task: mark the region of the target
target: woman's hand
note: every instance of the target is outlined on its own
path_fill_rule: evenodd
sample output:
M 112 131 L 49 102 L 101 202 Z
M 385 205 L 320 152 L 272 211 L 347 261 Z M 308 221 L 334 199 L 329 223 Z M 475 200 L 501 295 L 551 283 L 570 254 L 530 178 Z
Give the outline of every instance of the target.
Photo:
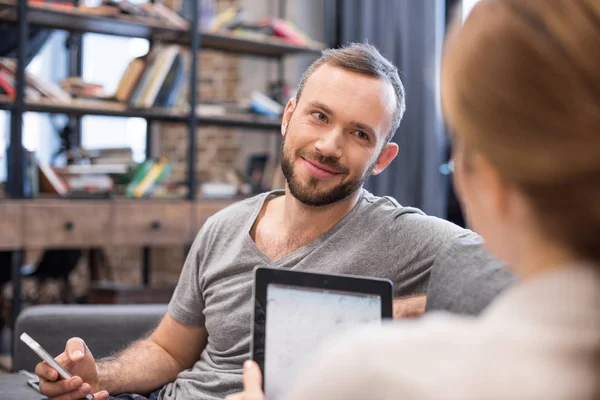
M 226 397 L 225 400 L 264 400 L 265 398 L 262 389 L 262 374 L 258 365 L 253 361 L 247 360 L 243 366 L 243 392 L 232 395 Z

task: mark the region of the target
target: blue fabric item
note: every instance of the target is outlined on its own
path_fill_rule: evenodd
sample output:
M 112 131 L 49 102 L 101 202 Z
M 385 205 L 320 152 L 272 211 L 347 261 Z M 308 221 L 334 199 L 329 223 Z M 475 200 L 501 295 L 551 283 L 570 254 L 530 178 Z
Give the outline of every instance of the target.
M 153 392 L 147 397 L 142 396 L 142 395 L 130 393 L 125 394 L 121 394 L 115 397 L 111 396 L 109 396 L 108 400 L 158 400 L 158 395 L 160 391 L 160 389 Z

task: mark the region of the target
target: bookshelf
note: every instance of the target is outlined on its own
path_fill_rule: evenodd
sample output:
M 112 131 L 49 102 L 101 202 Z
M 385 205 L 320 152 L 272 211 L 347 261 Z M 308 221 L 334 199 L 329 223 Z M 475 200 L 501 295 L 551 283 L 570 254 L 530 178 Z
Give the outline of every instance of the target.
M 163 42 L 190 46 L 192 34 L 187 31 L 161 25 L 152 21 L 142 22 L 137 18 L 130 18 L 125 16 L 111 17 L 92 15 L 74 11 L 55 10 L 30 5 L 28 13 L 28 22 L 32 25 L 52 29 L 65 30 L 71 32 L 108 34 L 117 36 L 145 38 Z M 247 37 L 227 32 L 199 32 L 200 47 L 204 49 L 220 50 L 234 53 L 265 57 L 278 57 L 295 54 L 319 54 L 322 49 L 322 46 L 298 46 L 277 38 L 265 37 L 260 39 Z M 6 0 L 0 0 L 0 12 L 5 11 L 0 17 L 0 21 L 18 23 L 18 6 L 14 1 Z
M 78 104 L 65 104 L 49 101 L 30 101 L 25 103 L 23 107 L 25 112 L 35 112 L 55 114 L 65 114 L 73 116 L 96 115 L 100 116 L 133 117 L 143 118 L 149 121 L 179 122 L 184 123 L 188 121 L 188 114 L 177 109 L 159 108 L 135 109 L 129 108 L 122 104 L 108 101 L 105 107 L 99 107 L 95 104 L 83 101 Z M 241 113 L 229 113 L 225 116 L 217 115 L 209 116 L 197 115 L 197 124 L 236 127 L 251 129 L 268 129 L 275 130 L 280 128 L 280 121 L 263 116 L 239 112 Z M 0 95 L 0 110 L 11 110 L 15 104 L 5 95 Z
M 188 80 L 190 88 L 196 88 L 198 81 L 198 62 L 200 50 L 208 49 L 255 57 L 262 57 L 279 61 L 278 78 L 283 83 L 283 61 L 286 56 L 305 54 L 317 56 L 325 46 L 318 45 L 298 46 L 277 38 L 242 35 L 229 32 L 204 32 L 199 30 L 200 10 L 199 0 L 191 0 L 192 17 L 188 31 L 138 17 L 97 15 L 75 9 L 59 10 L 30 4 L 25 0 L 0 0 L 0 22 L 14 24 L 18 29 L 16 81 L 16 95 L 13 101 L 5 96 L 0 96 L 0 109 L 11 111 L 9 160 L 8 165 L 7 199 L 0 199 L 1 220 L 13 222 L 10 230 L 0 230 L 0 249 L 12 250 L 13 303 L 12 312 L 14 322 L 20 311 L 20 271 L 24 250 L 30 246 L 41 248 L 74 245 L 81 247 L 103 245 L 119 238 L 118 243 L 126 245 L 135 237 L 135 245 L 144 246 L 142 277 L 145 284 L 149 281 L 149 245 L 171 244 L 174 237 L 183 245 L 191 243 L 193 236 L 207 217 L 235 200 L 208 201 L 196 198 L 195 166 L 196 162 L 196 126 L 203 124 L 269 130 L 275 134 L 280 128 L 280 121 L 257 115 L 231 112 L 224 115 L 204 115 L 195 111 L 199 101 L 196 90 L 190 90 L 189 111 L 151 108 L 145 109 L 131 109 L 124 105 L 104 107 L 84 103 L 63 103 L 43 101 L 25 101 L 25 70 L 23 61 L 26 57 L 28 31 L 30 26 L 69 31 L 81 47 L 81 33 L 94 33 L 147 39 L 152 42 L 172 43 L 190 47 L 191 67 Z M 22 143 L 22 117 L 25 112 L 64 114 L 76 120 L 85 115 L 145 118 L 149 123 L 153 121 L 167 121 L 187 124 L 189 147 L 187 171 L 188 198 L 184 200 L 141 200 L 119 199 L 104 200 L 24 199 L 23 176 L 24 155 L 16 144 Z M 104 225 L 93 227 L 74 220 L 81 217 L 80 210 L 102 209 L 106 216 Z M 191 225 L 174 235 L 162 232 L 177 232 L 177 227 L 159 212 L 165 206 L 174 210 L 181 220 Z M 330 23 L 339 20 L 338 0 L 327 0 L 324 5 L 324 20 Z M 76 46 L 76 50 L 70 52 L 70 74 L 81 74 L 81 48 Z M 31 219 L 31 215 L 48 216 L 54 222 L 47 227 Z M 135 216 L 134 225 L 140 227 L 134 232 L 120 220 Z M 279 18 L 285 18 L 285 0 L 278 0 Z M 328 27 L 328 32 L 336 32 L 336 28 Z M 81 236 L 75 233 L 83 228 Z M 76 7 L 79 0 L 72 0 Z M 152 219 L 153 213 L 160 216 Z

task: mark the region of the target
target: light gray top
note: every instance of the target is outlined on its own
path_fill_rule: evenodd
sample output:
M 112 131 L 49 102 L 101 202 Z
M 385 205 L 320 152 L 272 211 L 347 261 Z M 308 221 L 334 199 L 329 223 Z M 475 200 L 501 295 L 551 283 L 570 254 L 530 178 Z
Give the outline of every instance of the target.
M 394 199 L 377 197 L 363 190 L 359 201 L 350 213 L 334 227 L 307 245 L 275 261 L 271 260 L 257 248 L 250 235 L 250 230 L 266 199 L 282 195 L 282 191 L 262 194 L 227 207 L 209 218 L 197 236 L 186 261 L 177 287 L 169 305 L 169 312 L 175 319 L 184 324 L 207 327 L 208 343 L 199 360 L 191 369 L 181 372 L 173 383 L 167 385 L 160 395 L 161 399 L 189 398 L 218 399 L 241 390 L 242 363 L 249 358 L 250 344 L 253 269 L 258 266 L 330 273 L 350 274 L 385 278 L 393 281 L 395 297 L 426 292 L 430 271 L 437 249 L 459 237 L 468 236 L 472 233 L 444 220 L 427 216 L 417 209 L 400 206 Z
M 368 329 L 330 345 L 320 361 L 299 379 L 286 400 L 342 399 L 346 400 L 373 399 L 449 400 L 572 399 L 599 399 L 600 390 L 600 266 L 582 266 L 564 267 L 525 283 L 518 283 L 501 294 L 479 318 L 451 316 L 441 313 L 434 313 L 418 321 L 410 323 L 398 321 L 378 330 Z

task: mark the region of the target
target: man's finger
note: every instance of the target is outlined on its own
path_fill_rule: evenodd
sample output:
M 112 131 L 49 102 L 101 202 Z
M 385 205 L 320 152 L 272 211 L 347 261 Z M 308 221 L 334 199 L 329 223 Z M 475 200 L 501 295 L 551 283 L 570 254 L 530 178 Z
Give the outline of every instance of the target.
M 243 368 L 243 382 L 244 392 L 248 394 L 254 394 L 258 393 L 262 394 L 262 375 L 261 371 L 259 367 L 254 361 L 249 360 L 244 363 Z
M 66 348 L 66 352 L 72 361 L 79 361 L 84 358 L 86 347 L 85 343 L 82 339 L 77 337 L 73 337 L 67 341 Z
M 84 383 L 78 390 L 67 393 L 62 394 L 51 399 L 54 400 L 79 400 L 83 399 L 86 395 L 91 394 L 92 390 L 91 388 L 88 384 Z
M 61 380 L 54 382 L 50 382 L 43 379 L 40 379 L 39 387 L 41 392 L 45 395 L 51 398 L 56 397 L 60 395 L 76 392 L 83 386 L 83 380 L 79 377 L 75 376 L 67 380 Z
M 94 398 L 94 400 L 107 400 L 109 396 L 109 393 L 105 390 L 104 390 L 93 394 Z
M 94 400 L 106 400 L 108 399 L 110 394 L 106 390 L 102 390 L 95 393 L 93 393 Z
M 56 381 L 59 377 L 58 373 L 55 369 L 51 367 L 45 362 L 41 362 L 36 365 L 35 369 L 35 373 L 41 378 L 50 381 Z

